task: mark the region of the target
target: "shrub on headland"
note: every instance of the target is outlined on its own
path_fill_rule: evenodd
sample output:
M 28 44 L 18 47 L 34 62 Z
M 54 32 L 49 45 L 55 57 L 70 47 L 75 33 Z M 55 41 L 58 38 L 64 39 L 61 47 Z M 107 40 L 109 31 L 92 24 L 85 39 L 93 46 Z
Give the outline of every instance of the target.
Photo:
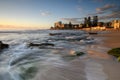
M 114 56 L 118 58 L 117 60 L 120 61 L 120 48 L 114 48 L 110 50 L 109 49 L 108 54 L 109 54 Z

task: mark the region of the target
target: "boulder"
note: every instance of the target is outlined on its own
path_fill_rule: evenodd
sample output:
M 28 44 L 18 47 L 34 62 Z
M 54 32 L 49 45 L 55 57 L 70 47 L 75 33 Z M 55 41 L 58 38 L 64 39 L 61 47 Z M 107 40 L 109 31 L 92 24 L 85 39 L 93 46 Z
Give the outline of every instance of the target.
M 22 67 L 20 68 L 22 72 L 20 74 L 20 78 L 21 76 L 22 80 L 32 80 L 30 79 L 34 78 L 38 71 L 37 67 L 32 66 L 27 68 Z
M 10 45 L 2 43 L 2 41 L 0 41 L 0 50 L 10 47 L 8 46 Z
M 41 44 L 37 43 L 29 43 L 28 45 L 29 47 L 33 47 L 46 46 L 54 46 L 54 44 L 50 43 L 39 43 Z
M 50 36 L 61 35 L 63 34 L 61 33 L 49 33 Z
M 81 56 L 85 54 L 84 52 L 77 51 L 75 52 L 76 56 Z
M 85 54 L 84 52 L 76 51 L 72 50 L 71 52 L 70 50 L 70 54 L 74 56 L 81 56 Z
M 112 55 L 118 59 L 116 60 L 120 62 L 120 48 L 114 48 L 110 50 L 109 49 L 108 54 Z
M 89 32 L 90 35 L 97 35 L 99 33 L 95 32 Z
M 112 55 L 116 57 L 120 57 L 120 48 L 114 48 L 110 50 L 109 49 L 108 54 Z
M 120 63 L 120 55 L 117 59 L 117 61 L 119 61 Z

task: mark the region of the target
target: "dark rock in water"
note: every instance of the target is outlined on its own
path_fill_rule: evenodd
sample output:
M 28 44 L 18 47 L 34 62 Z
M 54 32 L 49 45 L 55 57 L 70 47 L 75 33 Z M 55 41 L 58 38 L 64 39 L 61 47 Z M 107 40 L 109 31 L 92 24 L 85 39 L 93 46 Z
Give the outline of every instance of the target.
M 76 56 L 81 56 L 85 54 L 86 53 L 82 52 L 77 51 L 75 52 Z
M 120 57 L 120 48 L 114 48 L 110 50 L 109 49 L 108 54 L 112 55 L 116 57 Z
M 34 44 L 36 43 L 32 43 L 28 44 L 29 47 L 33 47 L 37 46 L 35 47 L 39 46 L 37 47 L 42 46 L 54 46 L 54 44 L 50 43 L 44 43 L 36 44 L 38 43 Z
M 95 32 L 89 32 L 90 35 L 97 35 L 99 33 Z
M 10 47 L 8 46 L 10 45 L 2 43 L 2 41 L 0 41 L 0 50 Z
M 62 35 L 62 33 L 49 33 L 50 36 L 58 35 Z
M 54 44 L 50 43 L 41 43 L 41 46 L 54 46 Z
M 120 48 L 114 48 L 110 50 L 109 49 L 108 54 L 112 55 L 117 58 L 118 61 L 120 61 Z
M 34 67 L 30 67 L 26 69 L 25 68 L 21 68 L 21 70 L 24 70 L 23 73 L 20 74 L 20 77 L 24 80 L 28 80 L 34 78 L 36 74 L 38 71 L 38 69 L 37 68 L 33 66 Z
M 72 51 L 69 53 L 73 56 L 81 56 L 85 54 L 84 52 L 76 51 Z
M 120 55 L 117 59 L 120 63 Z
M 68 61 L 76 59 L 76 57 L 77 57 L 81 56 L 85 54 L 84 52 L 77 51 L 74 51 L 70 52 L 70 55 L 63 55 L 62 57 L 63 59 Z

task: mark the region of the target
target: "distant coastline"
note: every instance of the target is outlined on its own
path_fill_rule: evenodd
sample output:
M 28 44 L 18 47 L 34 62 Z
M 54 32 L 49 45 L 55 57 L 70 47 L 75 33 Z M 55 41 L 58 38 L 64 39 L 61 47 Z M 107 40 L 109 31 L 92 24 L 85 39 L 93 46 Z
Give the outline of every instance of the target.
M 120 20 L 118 19 L 119 20 L 114 20 L 107 22 L 101 22 L 98 20 L 98 16 L 93 16 L 92 19 L 89 15 L 89 17 L 85 17 L 83 23 L 77 24 L 71 23 L 73 22 L 66 23 L 62 23 L 62 21 L 59 21 L 54 23 L 54 27 L 51 27 L 50 30 L 119 30 L 120 28 Z

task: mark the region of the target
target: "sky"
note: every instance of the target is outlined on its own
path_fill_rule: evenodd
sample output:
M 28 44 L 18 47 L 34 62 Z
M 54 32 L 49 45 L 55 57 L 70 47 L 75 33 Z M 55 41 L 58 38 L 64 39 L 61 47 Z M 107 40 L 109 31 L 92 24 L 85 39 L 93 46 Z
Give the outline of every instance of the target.
M 54 23 L 58 21 L 63 21 L 61 22 L 67 23 L 70 21 L 73 23 L 80 23 L 82 22 L 84 17 L 93 16 L 97 15 L 99 17 L 99 21 L 108 21 L 114 19 L 119 19 L 120 17 L 120 0 L 0 0 L 0 30 L 6 29 L 10 30 L 13 29 L 17 30 L 22 29 L 48 29 L 52 26 L 54 26 Z

